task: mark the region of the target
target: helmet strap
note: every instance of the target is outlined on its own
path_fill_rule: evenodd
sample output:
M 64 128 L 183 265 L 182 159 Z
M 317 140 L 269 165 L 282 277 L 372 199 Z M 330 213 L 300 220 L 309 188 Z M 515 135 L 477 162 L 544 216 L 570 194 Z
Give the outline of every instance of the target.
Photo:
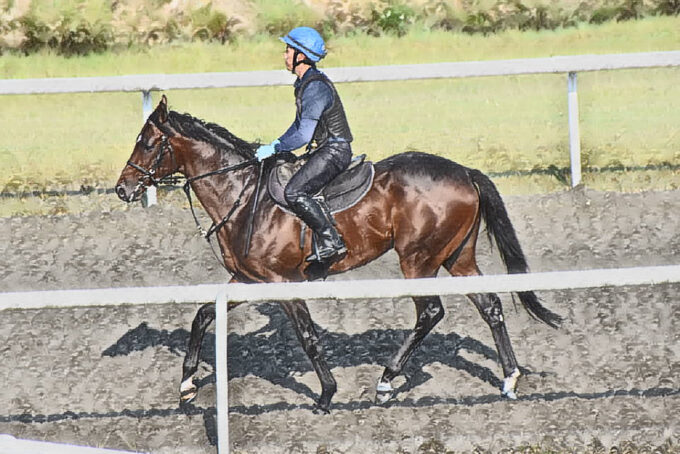
M 306 54 L 295 48 L 294 47 L 293 63 L 291 71 L 294 75 L 295 74 L 295 70 L 298 65 L 302 64 L 306 64 L 310 66 L 311 67 L 316 68 L 316 63 L 312 61 L 308 58 Z M 301 54 L 306 58 L 299 60 L 298 59 L 298 55 Z

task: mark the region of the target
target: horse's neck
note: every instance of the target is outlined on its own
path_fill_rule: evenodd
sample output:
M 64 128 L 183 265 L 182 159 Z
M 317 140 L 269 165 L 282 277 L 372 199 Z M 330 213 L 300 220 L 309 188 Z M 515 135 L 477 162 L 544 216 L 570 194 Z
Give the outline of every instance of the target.
M 185 178 L 190 179 L 195 178 L 191 185 L 196 197 L 213 221 L 219 222 L 237 201 L 241 197 L 247 196 L 244 191 L 249 175 L 253 170 L 248 168 L 202 177 L 212 172 L 232 166 L 244 161 L 243 158 L 233 156 L 225 158 L 221 152 L 212 147 L 196 147 L 193 158 L 185 161 Z

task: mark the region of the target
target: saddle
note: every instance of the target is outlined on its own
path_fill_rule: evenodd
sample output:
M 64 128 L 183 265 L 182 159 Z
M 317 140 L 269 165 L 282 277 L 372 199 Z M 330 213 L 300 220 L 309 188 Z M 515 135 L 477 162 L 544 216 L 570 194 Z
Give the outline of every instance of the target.
M 348 168 L 334 179 L 313 197 L 323 200 L 322 205 L 332 214 L 343 211 L 353 206 L 361 200 L 373 185 L 374 169 L 372 162 L 364 160 L 366 155 L 361 155 L 354 158 Z M 267 184 L 268 192 L 280 208 L 289 213 L 293 214 L 284 197 L 284 189 L 289 180 L 306 161 L 303 157 L 295 159 L 294 155 L 291 155 L 278 160 L 270 172 Z

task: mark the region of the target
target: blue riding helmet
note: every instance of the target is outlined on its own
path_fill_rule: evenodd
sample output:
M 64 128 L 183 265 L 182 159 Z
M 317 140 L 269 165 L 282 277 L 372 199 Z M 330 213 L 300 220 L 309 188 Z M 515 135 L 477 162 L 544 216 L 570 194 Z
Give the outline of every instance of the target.
M 320 34 L 315 29 L 308 27 L 298 27 L 291 30 L 286 36 L 278 38 L 291 47 L 298 50 L 303 53 L 312 61 L 316 63 L 326 56 L 325 42 Z

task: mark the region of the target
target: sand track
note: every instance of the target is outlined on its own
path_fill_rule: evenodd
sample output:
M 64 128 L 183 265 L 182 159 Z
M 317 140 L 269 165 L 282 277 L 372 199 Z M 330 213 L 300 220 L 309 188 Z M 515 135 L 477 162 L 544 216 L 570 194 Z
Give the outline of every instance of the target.
M 241 306 L 230 313 L 230 371 L 231 439 L 234 452 L 281 453 L 441 452 L 481 449 L 497 451 L 530 443 L 558 449 L 566 446 L 595 450 L 628 442 L 676 451 L 680 408 L 680 285 L 540 292 L 545 305 L 566 317 L 564 328 L 555 331 L 532 320 L 508 295 L 502 295 L 511 338 L 525 375 L 519 386 L 519 401 L 502 401 L 497 390 L 501 376 L 491 335 L 472 305 L 463 297 L 445 297 L 446 316 L 409 363 L 395 400 L 386 407 L 372 404 L 374 386 L 383 365 L 414 324 L 413 304 L 405 298 L 362 302 L 314 301 L 309 305 L 339 387 L 331 416 L 316 416 L 310 410 L 320 387 L 284 315 L 276 305 Z M 4 311 L 0 329 L 3 390 L 0 394 L 0 432 L 19 437 L 161 453 L 214 453 L 215 424 L 212 331 L 207 337 L 200 371 L 202 388 L 196 402 L 186 413 L 178 410 L 177 397 L 182 358 L 196 305 L 102 307 Z M 196 236 L 190 213 L 177 204 L 80 215 L 0 219 L 0 291 L 214 283 L 228 280 L 204 241 Z M 542 271 L 678 264 L 680 251 L 680 192 L 608 193 L 580 189 L 541 196 L 505 197 L 509 212 L 533 271 Z M 337 279 L 385 278 L 400 277 L 394 254 L 388 254 L 376 262 Z M 498 261 L 482 237 L 479 256 L 480 267 L 488 274 L 501 271 Z

